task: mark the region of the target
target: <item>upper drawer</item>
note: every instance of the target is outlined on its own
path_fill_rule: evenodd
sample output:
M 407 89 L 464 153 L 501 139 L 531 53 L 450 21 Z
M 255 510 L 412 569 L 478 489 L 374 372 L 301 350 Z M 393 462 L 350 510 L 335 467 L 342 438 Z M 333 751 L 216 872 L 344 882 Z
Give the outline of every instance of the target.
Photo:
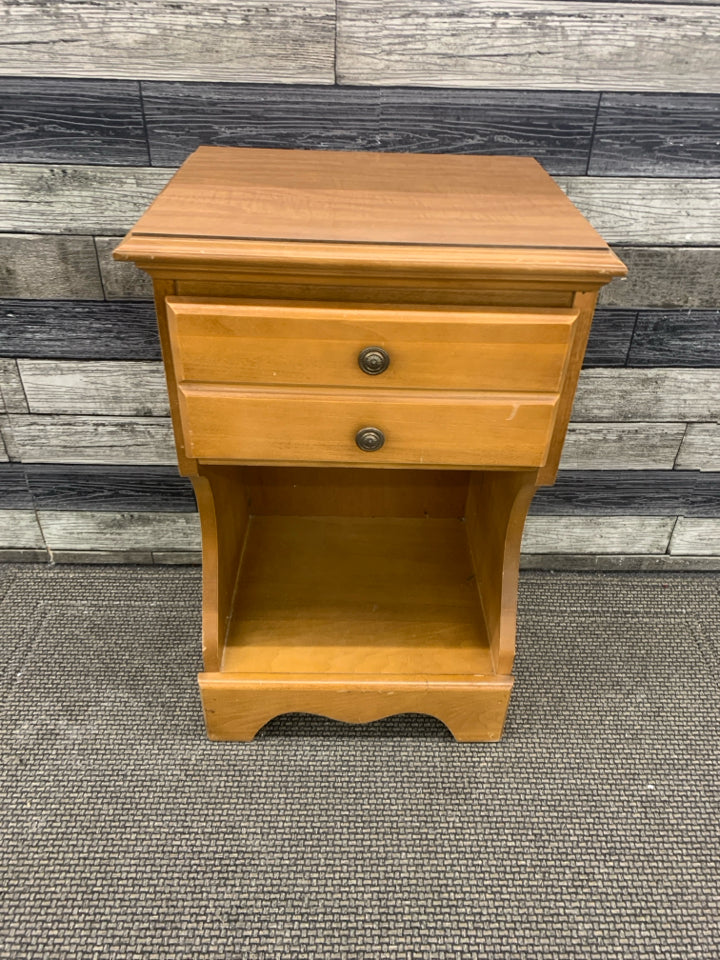
M 170 337 L 177 380 L 213 383 L 467 390 L 557 393 L 560 388 L 577 311 L 565 309 L 473 309 L 311 304 L 283 301 L 254 303 L 169 297 L 167 301 Z M 379 375 L 362 371 L 360 354 L 369 347 L 381 347 L 390 363 Z

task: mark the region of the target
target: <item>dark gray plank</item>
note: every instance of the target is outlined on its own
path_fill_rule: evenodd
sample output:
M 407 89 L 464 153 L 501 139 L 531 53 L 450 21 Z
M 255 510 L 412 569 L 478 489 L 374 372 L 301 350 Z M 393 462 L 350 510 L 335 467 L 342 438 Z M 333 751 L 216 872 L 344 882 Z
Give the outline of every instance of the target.
M 0 298 L 102 299 L 103 295 L 97 260 L 92 238 L 88 236 L 49 236 L 0 234 Z
M 606 367 L 625 366 L 631 341 L 637 313 L 635 310 L 627 310 L 601 307 L 596 310 L 592 325 L 584 362 L 585 367 L 601 366 Z
M 88 79 L 5 78 L 0 78 L 0 161 L 92 163 L 146 165 L 149 159 L 142 114 L 139 85 L 136 81 L 115 81 Z
M 632 307 L 691 308 L 716 308 L 720 300 L 720 247 L 693 247 L 671 246 L 637 247 L 613 245 L 615 252 L 627 265 L 629 272 L 626 278 L 615 280 L 601 290 L 599 301 L 602 306 Z
M 681 367 L 720 367 L 720 310 L 689 310 L 685 311 L 639 311 L 637 322 L 628 360 L 629 366 L 646 367 L 676 366 Z
M 190 481 L 178 474 L 177 468 L 169 466 L 120 466 L 61 464 L 27 464 L 26 469 L 29 487 L 37 509 L 54 510 L 125 512 L 196 512 L 196 504 Z
M 173 79 L 205 79 L 265 82 L 334 82 L 335 0 L 284 0 L 280 3 L 261 0 L 127 0 L 14 0 L 0 5 L 0 39 L 2 70 L 7 75 L 110 77 Z
M 21 464 L 11 463 L 0 463 L 0 509 L 7 510 L 13 509 L 22 510 L 29 510 L 33 508 L 33 501 L 29 490 L 24 468 Z
M 144 301 L 114 301 L 0 300 L 0 356 L 46 359 L 157 360 L 161 357 L 157 327 L 153 305 Z
M 645 2 L 616 4 L 610 14 L 606 3 L 571 0 L 545 0 L 538 2 L 443 0 L 337 0 L 337 75 L 339 83 L 348 84 L 577 89 L 685 91 L 710 92 L 720 91 L 720 18 L 717 7 Z
M 409 88 L 358 88 L 200 83 L 145 82 L 142 86 L 152 163 L 163 167 L 179 164 L 200 144 L 231 145 L 251 147 L 512 155 L 535 156 L 550 173 L 585 174 L 598 94 L 577 92 L 448 90 Z
M 591 471 L 560 471 L 555 486 L 540 488 L 533 501 L 530 512 L 534 515 L 594 515 L 675 516 L 720 517 L 720 473 L 701 473 L 690 471 L 607 471 L 595 470 Z
M 720 95 L 602 93 L 588 172 L 592 174 L 700 177 L 720 177 Z

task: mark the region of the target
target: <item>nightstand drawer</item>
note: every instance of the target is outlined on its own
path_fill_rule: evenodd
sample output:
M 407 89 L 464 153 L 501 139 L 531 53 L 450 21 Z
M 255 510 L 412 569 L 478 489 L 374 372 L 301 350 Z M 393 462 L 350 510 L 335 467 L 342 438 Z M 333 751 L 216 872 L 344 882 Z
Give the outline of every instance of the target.
M 379 391 L 369 396 L 365 391 L 306 389 L 223 388 L 185 384 L 179 390 L 182 426 L 189 455 L 201 460 L 294 463 L 341 463 L 362 465 L 471 466 L 480 462 L 489 467 L 538 467 L 545 462 L 558 400 L 557 396 L 496 396 L 456 392 L 438 393 Z
M 474 309 L 311 304 L 299 305 L 293 301 L 246 303 L 219 300 L 200 302 L 185 298 L 170 297 L 167 302 L 174 365 L 178 381 L 235 384 L 364 388 L 378 390 L 392 388 L 554 393 L 560 390 L 577 311 L 567 309 Z

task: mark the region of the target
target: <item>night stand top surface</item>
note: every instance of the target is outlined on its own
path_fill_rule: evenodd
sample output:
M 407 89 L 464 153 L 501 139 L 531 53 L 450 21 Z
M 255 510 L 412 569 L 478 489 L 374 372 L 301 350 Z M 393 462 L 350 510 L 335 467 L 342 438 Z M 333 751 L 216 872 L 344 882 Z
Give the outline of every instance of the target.
M 195 250 L 199 259 L 210 258 L 229 243 L 380 246 L 395 259 L 401 255 L 396 248 L 436 250 L 438 260 L 453 258 L 453 248 L 462 248 L 474 259 L 473 251 L 546 251 L 583 252 L 612 276 L 625 271 L 601 237 L 533 158 L 261 149 L 228 147 L 201 147 L 188 158 L 116 251 L 119 259 L 139 259 Z

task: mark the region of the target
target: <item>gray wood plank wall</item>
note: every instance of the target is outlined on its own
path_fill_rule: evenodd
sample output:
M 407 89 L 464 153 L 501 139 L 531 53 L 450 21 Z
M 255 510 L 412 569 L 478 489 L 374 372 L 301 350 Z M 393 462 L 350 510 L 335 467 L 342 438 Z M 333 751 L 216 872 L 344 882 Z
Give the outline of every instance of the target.
M 407 0 L 289 0 L 284 4 L 230 0 L 133 3 L 16 0 L 0 10 L 0 559 L 154 562 L 198 562 L 199 533 L 191 487 L 176 471 L 149 280 L 131 265 L 113 262 L 112 249 L 183 159 L 202 142 L 270 147 L 534 155 L 614 247 L 631 272 L 602 291 L 557 483 L 535 498 L 523 545 L 528 566 L 683 569 L 720 565 L 720 2 L 596 2 L 592 0 L 428 0 L 421 5 Z

